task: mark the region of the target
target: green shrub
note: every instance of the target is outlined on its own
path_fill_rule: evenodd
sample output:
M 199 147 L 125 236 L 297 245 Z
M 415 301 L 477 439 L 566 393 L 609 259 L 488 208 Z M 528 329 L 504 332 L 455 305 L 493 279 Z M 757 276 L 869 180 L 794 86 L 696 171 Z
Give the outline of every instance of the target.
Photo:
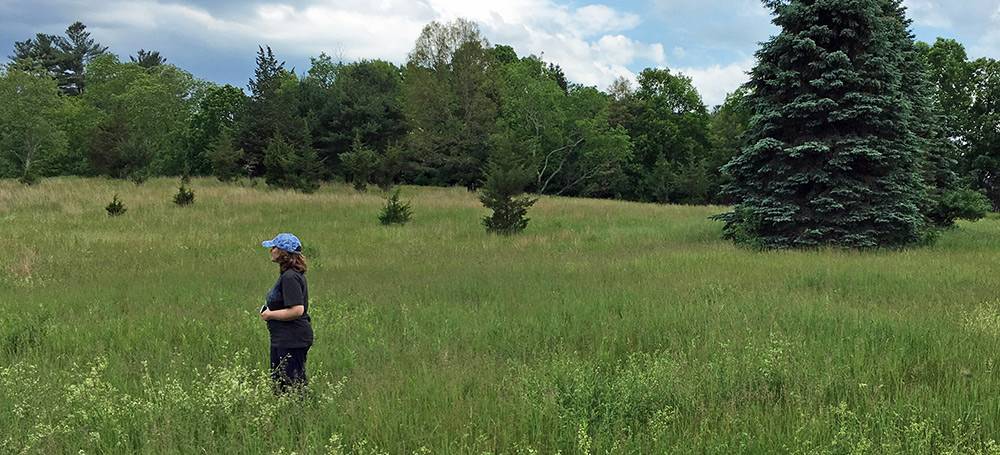
M 115 194 L 112 202 L 108 204 L 105 208 L 109 216 L 113 217 L 122 215 L 128 210 L 120 199 L 119 201 L 117 194 Z
M 521 196 L 531 178 L 530 173 L 523 167 L 518 165 L 511 159 L 498 157 L 493 159 L 489 163 L 485 182 L 479 197 L 485 207 L 493 210 L 492 215 L 483 218 L 482 222 L 487 232 L 505 235 L 509 235 L 519 233 L 525 229 L 530 219 L 526 218 L 527 210 L 535 203 L 537 199 Z
M 173 202 L 179 206 L 186 206 L 194 203 L 195 196 L 193 190 L 188 189 L 185 184 L 182 183 L 178 189 L 178 193 L 173 197 Z
M 149 172 L 142 170 L 137 170 L 128 174 L 127 178 L 138 187 L 147 181 L 149 177 Z
M 948 191 L 942 194 L 936 202 L 934 209 L 928 216 L 938 227 L 951 227 L 956 219 L 962 219 L 972 221 L 976 221 L 986 216 L 992 206 L 988 198 L 980 192 L 971 189 L 963 188 L 963 189 Z
M 412 214 L 410 204 L 399 201 L 399 189 L 397 188 L 387 199 L 386 204 L 383 208 L 381 213 L 378 218 L 382 225 L 398 224 L 403 225 L 410 221 Z

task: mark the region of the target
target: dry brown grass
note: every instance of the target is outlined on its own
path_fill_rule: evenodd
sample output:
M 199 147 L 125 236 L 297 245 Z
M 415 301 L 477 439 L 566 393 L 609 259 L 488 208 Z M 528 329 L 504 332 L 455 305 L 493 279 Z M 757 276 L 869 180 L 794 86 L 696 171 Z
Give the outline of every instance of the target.
M 17 280 L 24 281 L 31 280 L 34 274 L 39 257 L 38 251 L 33 248 L 22 248 L 19 252 L 14 255 L 14 260 L 7 268 L 10 275 Z

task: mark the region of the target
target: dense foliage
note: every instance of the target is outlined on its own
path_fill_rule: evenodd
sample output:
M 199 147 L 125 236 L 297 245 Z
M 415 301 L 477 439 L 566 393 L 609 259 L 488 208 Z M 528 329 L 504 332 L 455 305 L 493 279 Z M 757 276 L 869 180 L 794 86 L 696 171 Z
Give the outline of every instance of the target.
M 154 50 L 141 49 L 124 61 L 92 38 L 82 23 L 73 23 L 62 36 L 41 34 L 14 44 L 10 64 L 0 70 L 0 176 L 29 183 L 54 175 L 100 175 L 142 182 L 150 176 L 213 175 L 224 181 L 261 177 L 274 186 L 311 191 L 323 180 L 344 179 L 362 189 L 372 182 L 385 189 L 398 184 L 483 186 L 491 155 L 507 147 L 527 176 L 523 190 L 529 193 L 688 204 L 741 203 L 728 218 L 730 235 L 749 230 L 769 245 L 803 246 L 832 243 L 850 246 L 903 245 L 926 237 L 934 228 L 951 226 L 956 217 L 980 217 L 985 193 L 994 209 L 1000 205 L 1000 64 L 990 59 L 969 60 L 960 42 L 942 39 L 931 45 L 914 42 L 900 2 L 888 0 L 770 1 L 783 32 L 764 45 L 751 82 L 728 96 L 722 106 L 707 107 L 689 77 L 666 68 L 642 70 L 634 81 L 622 78 L 603 91 L 571 82 L 561 68 L 534 55 L 521 56 L 510 46 L 489 43 L 474 22 L 461 19 L 427 24 L 403 65 L 379 60 L 339 61 L 321 53 L 301 75 L 288 68 L 268 46 L 259 47 L 256 68 L 245 89 L 201 81 Z
M 432 22 L 424 28 L 403 66 L 380 60 L 341 62 L 321 53 L 301 75 L 288 68 L 268 45 L 259 47 L 256 68 L 245 89 L 201 81 L 171 63 L 157 51 L 141 49 L 123 61 L 89 37 L 83 24 L 74 24 L 64 37 L 43 35 L 18 43 L 0 82 L 8 86 L 32 84 L 33 90 L 17 91 L 3 107 L 10 126 L 4 129 L 0 176 L 34 179 L 57 175 L 102 175 L 141 182 L 153 175 L 213 175 L 224 181 L 261 177 L 276 186 L 309 190 L 319 179 L 342 178 L 362 189 L 370 182 L 386 188 L 394 184 L 460 185 L 475 189 L 484 183 L 489 158 L 502 143 L 514 148 L 519 163 L 530 176 L 523 190 L 536 193 L 698 204 L 717 201 L 718 167 L 736 151 L 731 145 L 713 143 L 710 131 L 713 118 L 688 78 L 665 69 L 643 71 L 638 90 L 619 96 L 570 82 L 560 67 L 535 56 L 519 56 L 511 46 L 489 44 L 474 22 L 461 19 L 446 23 Z M 725 116 L 723 123 L 742 130 Z M 13 112 L 29 112 L 15 120 Z M 308 177 L 289 174 L 308 171 Z

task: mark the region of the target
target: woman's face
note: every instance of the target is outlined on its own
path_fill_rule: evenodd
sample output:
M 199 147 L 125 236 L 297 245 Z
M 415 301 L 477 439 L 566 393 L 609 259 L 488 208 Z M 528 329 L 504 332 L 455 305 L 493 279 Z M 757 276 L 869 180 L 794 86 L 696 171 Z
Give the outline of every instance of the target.
M 271 261 L 276 263 L 280 255 L 280 250 L 276 247 L 272 247 L 270 250 Z

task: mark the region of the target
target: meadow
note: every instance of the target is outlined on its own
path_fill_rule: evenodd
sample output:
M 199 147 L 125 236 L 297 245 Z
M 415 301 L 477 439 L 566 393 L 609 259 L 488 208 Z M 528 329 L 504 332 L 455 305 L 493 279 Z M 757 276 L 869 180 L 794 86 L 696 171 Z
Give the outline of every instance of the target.
M 175 207 L 176 179 L 154 179 L 142 185 L 105 179 L 56 178 L 29 188 L 6 179 L 0 185 L 0 453 L 406 453 L 512 454 L 645 453 L 1000 453 L 1000 219 L 993 217 L 945 232 L 934 246 L 898 251 L 757 252 L 739 248 L 720 238 L 721 224 L 707 218 L 726 208 L 670 206 L 543 196 L 531 210 L 528 231 L 512 238 L 487 235 L 478 221 L 487 212 L 466 189 L 403 187 L 403 199 L 412 201 L 415 219 L 404 227 L 382 227 L 376 220 L 385 194 L 374 188 L 361 195 L 344 184 L 327 184 L 311 195 L 195 178 L 195 205 Z M 300 236 L 305 246 L 316 344 L 309 353 L 310 392 L 305 399 L 273 396 L 266 379 L 268 334 L 256 311 L 278 272 L 259 242 L 285 230 Z M 110 219 L 103 208 L 117 192 L 129 211 Z

